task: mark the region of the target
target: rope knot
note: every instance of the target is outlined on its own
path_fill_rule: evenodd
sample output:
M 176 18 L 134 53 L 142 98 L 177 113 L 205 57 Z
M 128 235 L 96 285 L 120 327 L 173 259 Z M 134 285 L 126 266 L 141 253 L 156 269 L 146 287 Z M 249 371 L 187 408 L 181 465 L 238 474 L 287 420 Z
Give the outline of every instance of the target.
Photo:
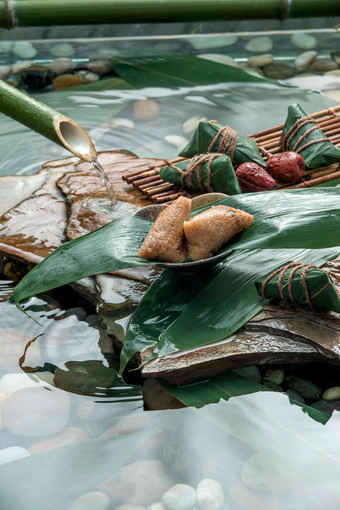
M 236 148 L 237 142 L 237 131 L 229 126 L 223 126 L 217 133 L 211 143 L 208 149 L 208 153 L 212 153 L 215 144 L 218 140 L 221 135 L 221 139 L 217 149 L 219 153 L 223 153 L 224 155 L 228 152 L 230 159 L 233 160 Z M 210 121 L 213 122 L 217 121 Z
M 213 160 L 221 156 L 225 156 L 225 154 L 215 153 L 209 154 L 202 154 L 194 156 L 189 162 L 186 170 L 185 171 L 168 161 L 166 162 L 168 166 L 174 170 L 181 175 L 181 186 L 189 188 L 189 190 L 195 191 L 197 188 L 193 182 L 193 174 L 195 173 L 198 181 L 198 185 L 199 189 L 203 192 L 209 191 L 210 192 L 214 191 L 211 185 L 211 167 Z M 203 182 L 202 173 L 202 168 L 205 163 L 207 163 L 207 175 L 206 182 Z
M 299 153 L 310 146 L 315 144 L 327 141 L 333 143 L 327 137 L 319 138 L 311 141 L 299 147 L 300 143 L 311 133 L 315 130 L 320 129 L 315 119 L 307 115 L 306 117 L 298 119 L 291 127 L 286 133 L 283 137 L 281 145 L 282 151 L 286 151 L 291 150 L 291 151 Z M 313 126 L 305 131 L 298 139 L 294 145 L 291 149 L 289 147 L 290 143 L 297 134 L 301 128 L 308 124 L 313 124 Z

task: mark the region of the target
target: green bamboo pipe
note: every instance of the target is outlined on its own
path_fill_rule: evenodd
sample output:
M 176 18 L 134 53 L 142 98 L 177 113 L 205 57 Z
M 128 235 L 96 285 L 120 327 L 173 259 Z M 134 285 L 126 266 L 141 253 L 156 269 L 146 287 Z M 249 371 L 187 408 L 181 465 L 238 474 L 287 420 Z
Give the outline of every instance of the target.
M 338 16 L 340 12 L 340 0 L 0 0 L 0 28 L 13 28 L 17 26 L 37 26 L 91 24 L 118 23 L 198 21 L 220 20 L 263 19 L 285 19 L 289 17 L 311 17 Z
M 0 112 L 1 112 L 65 148 L 83 160 L 91 162 L 96 158 L 96 151 L 92 141 L 86 131 L 74 121 L 68 117 L 63 115 L 25 93 L 8 84 L 0 79 Z

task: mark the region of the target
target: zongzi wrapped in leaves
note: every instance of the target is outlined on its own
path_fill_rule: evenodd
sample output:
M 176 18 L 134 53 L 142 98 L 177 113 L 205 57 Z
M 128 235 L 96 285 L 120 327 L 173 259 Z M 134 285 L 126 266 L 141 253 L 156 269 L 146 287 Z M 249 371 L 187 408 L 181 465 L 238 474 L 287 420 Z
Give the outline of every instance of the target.
M 340 149 L 332 143 L 318 126 L 314 119 L 308 116 L 298 104 L 293 104 L 288 107 L 288 115 L 282 132 L 281 141 L 282 151 L 293 151 L 299 153 L 303 158 L 307 167 L 312 168 L 316 168 L 322 166 L 327 166 L 340 161 Z
M 184 231 L 187 242 L 188 257 L 194 260 L 201 260 L 209 257 L 232 237 L 251 224 L 253 216 L 241 210 L 221 205 L 211 207 L 211 208 L 195 216 L 188 221 L 184 221 Z
M 318 309 L 331 310 L 340 313 L 340 297 L 332 281 L 330 274 L 316 267 L 296 262 L 292 262 L 276 271 L 267 277 L 256 283 L 258 292 L 264 297 L 270 299 L 281 299 Z
M 184 197 L 180 197 L 160 213 L 146 237 L 138 253 L 139 257 L 158 260 L 166 262 L 179 262 L 186 258 L 186 250 L 183 225 L 184 221 L 189 220 L 191 211 L 191 200 Z
M 237 133 L 228 126 L 224 126 L 216 121 L 201 121 L 196 129 L 191 139 L 179 155 L 183 157 L 192 157 L 195 155 L 205 153 L 220 153 L 229 154 L 234 166 L 238 166 L 245 162 L 253 162 L 257 163 L 263 167 L 267 166 L 259 151 L 255 141 L 250 138 L 244 136 Z
M 222 154 L 206 154 L 197 156 L 189 160 L 180 162 L 175 165 L 170 165 L 160 169 L 160 175 L 163 180 L 173 183 L 186 188 L 192 192 L 221 192 L 229 195 L 240 194 L 241 192 L 238 181 L 229 156 Z

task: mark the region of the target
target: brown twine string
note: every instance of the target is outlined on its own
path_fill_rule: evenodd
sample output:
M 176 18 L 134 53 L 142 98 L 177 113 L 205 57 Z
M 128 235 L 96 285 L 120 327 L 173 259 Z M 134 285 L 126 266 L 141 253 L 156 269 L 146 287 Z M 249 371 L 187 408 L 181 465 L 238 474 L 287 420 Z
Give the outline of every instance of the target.
M 288 290 L 290 299 L 294 304 L 298 304 L 297 303 L 294 297 L 292 288 L 293 278 L 295 274 L 299 269 L 303 268 L 301 275 L 302 282 L 305 293 L 305 297 L 307 302 L 312 310 L 316 310 L 311 300 L 308 287 L 307 280 L 307 274 L 309 269 L 316 269 L 323 272 L 327 274 L 335 279 L 340 282 L 340 276 L 330 271 L 324 270 L 316 266 L 298 262 L 292 262 L 288 264 L 279 268 L 269 275 L 263 283 L 261 289 L 262 298 L 267 299 L 265 293 L 265 289 L 268 282 L 280 272 L 279 278 L 277 283 L 281 299 L 285 302 L 287 302 L 283 292 L 282 280 L 287 270 L 291 269 L 288 280 Z M 338 294 L 340 295 L 339 291 L 335 289 Z
M 309 142 L 300 147 L 299 146 L 302 141 L 313 131 L 319 129 L 319 127 L 314 119 L 309 116 L 305 117 L 297 120 L 284 136 L 282 142 L 282 147 L 283 151 L 289 150 L 289 145 L 292 140 L 301 128 L 305 125 L 312 123 L 314 126 L 301 135 L 296 142 L 294 146 L 291 150 L 299 153 L 308 147 L 314 144 L 319 143 L 326 141 L 331 141 L 327 138 L 322 138 L 315 140 Z
M 225 154 L 219 153 L 212 153 L 210 154 L 203 154 L 194 156 L 189 162 L 186 170 L 185 171 L 173 164 L 169 161 L 166 161 L 167 165 L 168 166 L 173 169 L 181 175 L 181 186 L 184 187 L 185 186 L 191 190 L 195 190 L 196 188 L 192 181 L 192 177 L 195 170 L 198 181 L 198 185 L 201 191 L 206 192 L 206 190 L 203 184 L 202 179 L 201 171 L 204 164 L 208 162 L 207 169 L 207 181 L 205 185 L 209 192 L 213 192 L 214 191 L 211 185 L 211 166 L 214 159 L 221 156 L 225 156 Z
M 209 153 L 213 152 L 213 148 L 215 144 L 218 140 L 221 135 L 221 140 L 218 146 L 218 152 L 221 153 L 226 154 L 229 147 L 228 153 L 231 160 L 233 159 L 236 148 L 237 142 L 237 133 L 234 129 L 229 126 L 223 126 L 217 133 L 211 143 L 209 147 L 207 152 Z M 216 122 L 215 120 L 210 122 Z
M 329 107 L 328 110 L 327 109 L 329 115 L 334 115 L 332 116 L 338 117 L 339 115 L 339 113 L 331 107 Z

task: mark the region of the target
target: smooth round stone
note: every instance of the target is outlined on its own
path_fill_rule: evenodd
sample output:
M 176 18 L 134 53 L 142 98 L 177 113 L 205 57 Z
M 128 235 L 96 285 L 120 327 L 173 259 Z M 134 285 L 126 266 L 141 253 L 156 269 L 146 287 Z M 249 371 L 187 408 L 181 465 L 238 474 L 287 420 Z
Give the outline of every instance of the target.
M 57 57 L 68 57 L 74 54 L 75 52 L 74 48 L 71 44 L 67 43 L 59 43 L 52 46 L 51 51 L 52 55 L 56 56 Z
M 109 507 L 110 499 L 107 495 L 102 492 L 96 491 L 92 491 L 94 492 L 89 492 L 82 495 L 74 501 L 68 509 L 69 510 L 105 510 Z
M 203 479 L 198 485 L 196 491 L 196 495 L 197 501 L 196 505 L 199 510 L 218 510 L 222 507 L 224 500 L 224 496 L 222 487 L 219 482 L 213 479 Z
M 40 382 L 32 379 L 25 373 L 12 373 L 10 374 L 5 374 L 0 380 L 0 392 L 7 393 L 14 393 L 25 388 L 33 387 L 36 388 L 39 386 Z
M 340 66 L 340 52 L 332 52 L 331 55 L 333 59 L 338 66 Z
M 321 72 L 325 72 L 334 70 L 338 68 L 337 64 L 332 59 L 328 59 L 324 58 L 326 59 L 319 59 L 315 60 L 311 67 L 314 71 Z
M 278 385 L 282 384 L 283 380 L 284 382 L 285 375 L 284 371 L 280 369 L 276 369 L 278 370 L 265 370 L 263 376 L 263 381 L 269 381 Z
M 70 401 L 68 395 L 64 392 L 56 390 L 50 391 L 42 387 L 28 388 L 19 390 L 6 399 L 2 407 L 2 418 L 4 427 L 12 433 L 22 436 L 42 437 L 56 434 L 65 428 L 69 419 L 70 409 Z
M 273 46 L 273 41 L 270 37 L 264 36 L 260 36 L 262 37 L 257 37 L 252 39 L 247 43 L 245 47 L 246 51 L 257 53 L 264 53 L 271 50 Z
M 145 510 L 145 507 L 143 506 L 137 505 L 126 504 L 118 506 L 115 510 Z
M 12 74 L 20 74 L 24 72 L 31 68 L 34 63 L 31 61 L 19 61 L 21 62 L 16 62 L 16 63 L 12 65 Z
M 183 131 L 187 134 L 189 134 L 193 133 L 196 129 L 199 123 L 199 122 L 203 122 L 208 120 L 207 118 L 196 116 L 192 116 L 194 117 L 191 117 L 184 122 L 182 126 Z
M 285 381 L 289 386 L 291 388 L 301 394 L 303 398 L 310 400 L 318 400 L 321 398 L 322 392 L 321 388 L 314 383 L 310 381 L 300 378 L 293 376 L 288 376 Z
M 0 41 L 0 53 L 9 53 L 11 50 L 13 46 L 14 42 L 12 41 Z
M 12 70 L 10 66 L 5 65 L 1 65 L 0 68 L 0 79 L 5 80 L 12 74 Z
M 80 77 L 76 75 L 68 74 L 64 74 L 57 76 L 53 81 L 53 89 L 56 90 L 63 90 L 63 89 L 75 86 L 81 85 L 84 83 L 83 82 Z
M 109 126 L 113 128 L 118 127 L 123 127 L 129 129 L 133 129 L 135 126 L 134 122 L 132 120 L 124 118 L 113 118 L 113 119 L 109 121 Z
M 315 60 L 317 56 L 317 52 L 315 51 L 308 51 L 301 54 L 295 59 L 294 64 L 295 68 L 300 71 L 305 69 Z
M 250 67 L 256 67 L 261 68 L 268 65 L 272 63 L 274 59 L 274 56 L 270 54 L 262 54 L 264 55 L 253 56 L 248 58 L 247 65 Z
M 327 95 L 326 96 L 331 98 L 340 103 L 340 90 L 336 89 L 337 90 L 331 90 L 323 91 L 323 95 Z
M 284 389 L 279 385 L 273 382 L 267 380 L 263 380 L 263 383 L 266 387 L 271 389 L 272 391 L 284 393 Z
M 70 308 L 65 311 L 65 316 L 66 316 L 76 315 L 79 321 L 83 321 L 86 319 L 87 315 L 87 313 L 85 309 L 81 307 L 72 307 L 74 308 Z
M 92 83 L 96 82 L 100 80 L 100 76 L 98 74 L 88 71 L 84 73 L 83 78 L 86 84 L 87 83 Z
M 30 456 L 30 454 L 25 448 L 18 446 L 14 446 L 6 448 L 0 450 L 0 465 L 1 465 L 17 460 Z
M 239 67 L 239 65 L 233 58 L 226 55 L 214 53 L 208 53 L 204 54 L 201 54 L 197 57 L 207 60 L 225 65 L 228 65 L 232 67 Z
M 183 147 L 187 142 L 187 141 L 184 137 L 177 135 L 166 135 L 164 138 L 165 141 L 169 144 L 173 146 L 178 149 L 182 149 Z
M 190 43 L 192 47 L 198 50 L 207 49 L 219 48 L 234 45 L 238 40 L 238 36 L 234 35 L 226 35 L 222 36 L 194 36 L 189 38 L 185 38 L 186 41 Z
M 246 367 L 239 369 L 233 371 L 244 377 L 246 377 L 260 383 L 262 378 L 261 372 L 257 366 L 249 366 L 251 367 Z
M 149 505 L 148 504 L 147 510 L 166 510 L 162 502 L 156 502 L 156 503 Z
M 47 451 L 64 446 L 69 445 L 88 440 L 89 438 L 88 434 L 82 429 L 78 427 L 69 427 L 60 434 L 52 438 L 47 439 L 33 443 L 29 449 L 30 454 L 33 455 Z
M 168 489 L 174 485 L 173 477 L 169 473 L 164 463 L 158 460 L 146 460 L 129 464 L 123 467 L 109 479 L 102 483 L 101 488 L 109 494 L 122 500 L 123 502 L 138 505 L 147 505 L 161 500 L 162 496 Z
M 285 394 L 291 399 L 304 404 L 305 403 L 305 399 L 303 398 L 301 394 L 293 389 L 287 389 L 289 390 L 285 391 Z
M 287 64 L 281 63 L 274 63 L 267 66 L 263 67 L 263 71 L 265 75 L 266 76 L 273 79 L 281 80 L 289 78 L 295 75 L 295 68 Z
M 163 495 L 162 500 L 163 504 L 167 510 L 191 510 L 195 507 L 196 501 L 196 492 L 194 488 L 186 484 L 176 484 L 168 491 Z
M 231 500 L 236 504 L 238 509 L 245 510 L 279 510 L 279 505 L 277 499 L 273 497 L 264 494 L 256 493 L 250 490 L 241 483 L 235 483 L 229 487 L 229 495 Z
M 330 402 L 328 402 L 324 400 L 320 400 L 316 402 L 312 404 L 311 403 L 311 407 L 317 410 L 332 416 L 334 409 Z
M 246 67 L 242 67 L 243 70 L 250 74 L 256 75 L 263 76 L 263 74 L 262 70 L 258 68 L 245 66 Z
M 311 35 L 303 33 L 296 33 L 292 34 L 291 38 L 291 42 L 296 46 L 302 49 L 308 50 L 312 49 L 316 46 L 317 42 L 317 40 Z
M 33 46 L 30 42 L 26 41 L 16 41 L 13 46 L 12 51 L 14 54 L 24 59 L 29 59 L 35 57 L 37 53 L 36 49 Z
M 89 62 L 87 66 L 87 70 L 100 75 L 102 74 L 106 74 L 110 72 L 111 72 L 112 68 L 111 64 L 109 61 L 105 60 L 95 60 L 97 61 Z
M 133 106 L 133 114 L 135 119 L 139 121 L 155 119 L 159 115 L 160 109 L 159 104 L 155 101 L 151 99 L 142 99 L 135 102 Z
M 340 387 L 332 387 L 330 388 L 326 389 L 322 396 L 322 399 L 328 401 L 339 399 L 340 399 Z
M 61 74 L 66 73 L 72 70 L 74 66 L 73 60 L 69 58 L 63 57 L 56 59 L 49 64 L 49 68 L 51 72 L 53 72 L 57 74 Z
M 325 73 L 324 72 L 325 76 L 340 76 L 340 69 L 335 69 L 337 70 L 332 70 Z

